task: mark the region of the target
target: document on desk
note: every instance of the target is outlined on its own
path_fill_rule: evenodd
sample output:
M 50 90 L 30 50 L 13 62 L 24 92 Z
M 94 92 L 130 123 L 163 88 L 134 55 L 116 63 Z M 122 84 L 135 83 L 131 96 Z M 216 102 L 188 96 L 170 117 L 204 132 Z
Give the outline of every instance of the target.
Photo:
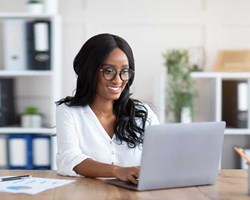
M 46 190 L 51 189 L 68 184 L 72 182 L 74 182 L 74 180 L 51 179 L 46 178 L 42 178 L 30 177 L 32 178 L 27 178 L 18 180 L 6 181 L 0 182 L 0 192 L 20 193 L 22 193 L 34 195 L 38 193 L 42 192 Z

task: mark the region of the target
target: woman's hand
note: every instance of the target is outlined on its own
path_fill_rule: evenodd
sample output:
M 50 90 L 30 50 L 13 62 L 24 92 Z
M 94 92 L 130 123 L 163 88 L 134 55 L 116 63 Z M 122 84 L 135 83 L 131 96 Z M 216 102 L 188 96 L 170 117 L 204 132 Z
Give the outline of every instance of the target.
M 137 183 L 137 179 L 139 176 L 140 167 L 139 166 L 135 167 L 121 167 L 117 166 L 115 167 L 113 172 L 115 177 L 120 180 L 124 181 L 128 181 L 136 184 Z
M 122 167 L 111 164 L 107 164 L 95 161 L 89 158 L 85 159 L 85 160 L 74 167 L 74 171 L 78 174 L 82 175 L 86 177 L 114 177 L 120 180 L 124 181 L 128 181 L 132 182 L 136 184 L 137 182 L 136 178 L 137 179 L 139 175 L 140 168 L 139 166 L 131 167 Z

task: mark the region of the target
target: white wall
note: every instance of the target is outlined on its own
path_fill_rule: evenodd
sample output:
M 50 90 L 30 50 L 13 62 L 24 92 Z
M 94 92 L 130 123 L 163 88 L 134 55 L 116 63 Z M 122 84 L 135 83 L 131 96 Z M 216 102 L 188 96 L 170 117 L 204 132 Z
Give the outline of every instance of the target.
M 59 0 L 59 12 L 63 18 L 63 58 L 62 62 L 63 86 L 63 96 L 71 95 L 75 87 L 75 76 L 73 70 L 72 63 L 74 57 L 82 45 L 87 39 L 95 34 L 103 32 L 113 33 L 122 36 L 129 42 L 133 49 L 136 63 L 136 75 L 134 85 L 131 90 L 135 93 L 133 97 L 154 105 L 153 110 L 154 108 L 160 117 L 162 106 L 162 101 L 158 97 L 164 98 L 158 90 L 162 87 L 163 81 L 160 80 L 165 69 L 162 54 L 165 50 L 172 48 L 187 48 L 200 46 L 204 47 L 206 57 L 205 64 L 205 68 L 209 69 L 212 65 L 215 59 L 216 52 L 220 49 L 229 48 L 250 48 L 250 0 L 156 0 L 79 0 Z M 24 4 L 27 0 L 0 0 L 0 12 L 7 11 L 25 11 Z
M 72 62 L 73 58 L 83 43 L 90 37 L 98 33 L 107 32 L 119 35 L 125 38 L 130 44 L 134 52 L 136 64 L 136 77 L 132 90 L 134 94 L 133 98 L 138 98 L 143 101 L 149 103 L 157 112 L 160 108 L 160 104 L 157 98 L 154 98 L 155 94 L 160 95 L 154 92 L 160 87 L 156 84 L 159 80 L 160 76 L 164 70 L 162 53 L 167 49 L 177 47 L 184 48 L 196 46 L 202 46 L 204 42 L 204 26 L 201 19 L 204 15 L 203 10 L 203 1 L 191 0 L 183 2 L 181 1 L 170 1 L 160 0 L 156 1 L 142 0 L 138 1 L 130 0 L 126 1 L 118 0 L 112 0 L 102 1 L 94 0 L 84 1 L 74 0 L 74 8 L 71 1 L 61 0 L 59 10 L 63 16 L 64 24 L 64 44 L 66 48 L 64 48 L 64 75 L 65 85 L 63 95 L 70 95 L 74 87 L 74 77 L 72 73 Z
M 64 22 L 64 59 L 63 72 L 65 81 L 63 95 L 69 95 L 73 91 L 75 82 L 74 76 L 72 70 L 72 61 L 74 56 L 81 46 L 87 39 L 95 34 L 103 32 L 113 33 L 122 36 L 129 42 L 133 49 L 136 62 L 136 76 L 133 88 L 134 93 L 134 97 L 146 102 L 154 104 L 154 108 L 160 116 L 161 102 L 157 97 L 159 94 L 157 91 L 162 83 L 159 78 L 164 69 L 162 53 L 166 50 L 172 48 L 189 48 L 201 46 L 204 47 L 206 56 L 205 67 L 208 70 L 214 61 L 216 53 L 219 49 L 229 48 L 250 48 L 250 1 L 246 0 L 161 0 L 154 1 L 150 0 L 107 0 L 103 1 L 99 0 L 61 0 L 59 11 L 62 14 Z

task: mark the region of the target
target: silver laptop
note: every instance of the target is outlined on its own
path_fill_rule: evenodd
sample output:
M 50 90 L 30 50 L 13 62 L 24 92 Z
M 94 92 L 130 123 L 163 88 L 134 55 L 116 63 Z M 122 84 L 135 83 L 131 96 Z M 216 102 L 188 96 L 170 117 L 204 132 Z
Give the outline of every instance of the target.
M 192 186 L 205 185 L 210 185 L 215 183 L 217 179 L 224 135 L 225 122 L 196 122 L 198 123 L 180 124 L 181 123 L 149 126 L 146 130 L 141 161 L 141 165 L 138 184 L 135 184 L 114 179 L 109 179 L 105 180 L 107 183 L 138 191 L 160 189 Z

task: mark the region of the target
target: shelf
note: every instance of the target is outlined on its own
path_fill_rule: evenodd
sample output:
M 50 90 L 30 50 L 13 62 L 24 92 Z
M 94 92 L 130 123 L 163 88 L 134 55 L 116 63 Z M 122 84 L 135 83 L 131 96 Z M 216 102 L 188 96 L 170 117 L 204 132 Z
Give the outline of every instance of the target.
M 192 72 L 191 75 L 192 78 L 212 78 L 229 79 L 246 79 L 250 78 L 250 72 Z
M 203 84 L 199 91 L 202 96 L 204 96 L 200 99 L 203 99 L 198 103 L 200 107 L 206 105 L 210 110 L 203 110 L 202 113 L 206 113 L 211 112 L 211 111 L 211 107 L 215 111 L 212 111 L 214 115 L 214 121 L 218 121 L 222 120 L 222 115 L 223 115 L 222 111 L 223 107 L 222 104 L 223 96 L 222 92 L 223 88 L 223 81 L 233 80 L 234 81 L 240 81 L 244 80 L 245 81 L 250 82 L 250 72 L 215 72 L 209 71 L 205 72 L 192 72 L 190 76 L 194 79 L 202 79 L 208 81 L 201 84 Z M 226 128 L 225 131 L 225 135 L 250 135 L 250 129 L 246 128 Z M 211 85 L 209 85 L 210 81 L 213 81 Z M 202 101 L 205 100 L 203 98 L 206 98 L 207 102 Z M 204 116 L 201 117 L 204 118 Z M 249 95 L 248 93 L 247 96 Z
M 50 18 L 54 16 L 55 15 L 50 14 L 46 14 L 44 13 L 40 14 L 36 14 L 25 12 L 0 12 L 0 18 L 35 18 L 39 19 L 46 18 Z
M 226 128 L 225 133 L 225 135 L 250 135 L 250 129 L 246 129 L 232 128 Z
M 0 70 L 0 77 L 15 77 L 24 76 L 22 77 L 31 76 L 52 76 L 54 72 L 50 70 L 23 70 L 18 71 L 4 70 Z
M 3 134 L 38 134 L 51 135 L 51 136 L 55 134 L 56 133 L 56 129 L 54 128 L 30 128 L 14 127 L 3 127 L 1 128 L 0 129 L 0 135 Z
M 8 149 L 13 148 L 16 157 L 25 157 L 28 150 L 25 148 L 29 145 L 30 149 L 30 140 L 28 145 L 27 140 L 24 146 L 9 143 L 9 136 L 20 138 L 27 135 L 32 138 L 46 138 L 46 143 L 42 140 L 38 141 L 42 153 L 49 153 L 48 158 L 50 159 L 48 165 L 52 169 L 56 169 L 55 165 L 56 149 L 56 137 L 51 137 L 56 135 L 55 120 L 55 105 L 54 101 L 61 98 L 61 72 L 62 64 L 61 60 L 62 50 L 62 20 L 60 15 L 56 13 L 46 13 L 36 14 L 25 11 L 21 12 L 0 12 L 0 21 L 3 25 L 0 32 L 1 39 L 7 39 L 0 49 L 2 59 L 13 46 L 6 46 L 15 44 L 21 50 L 25 51 L 25 63 L 21 63 L 20 68 L 13 66 L 5 61 L 3 61 L 0 71 L 1 87 L 1 92 L 5 94 L 11 98 L 5 98 L 5 102 L 1 103 L 9 109 L 14 108 L 10 115 L 13 116 L 23 112 L 29 106 L 36 107 L 43 116 L 43 123 L 47 126 L 39 128 L 23 128 L 15 121 L 8 123 L 3 122 L 0 128 L 1 144 L 7 145 L 0 145 L 0 158 L 3 158 L 5 163 L 4 167 L 9 167 L 8 160 Z M 41 63 L 31 63 L 27 55 L 35 51 L 33 47 L 37 41 L 38 33 L 40 34 L 38 39 L 45 38 L 39 45 L 43 47 L 35 53 L 43 52 L 41 49 L 48 50 L 50 58 L 49 65 L 40 66 Z M 6 30 L 10 22 L 17 23 L 17 25 L 10 23 L 15 28 Z M 34 29 L 35 25 L 43 22 L 46 24 L 41 24 L 40 28 Z M 34 167 L 34 163 L 28 163 L 25 161 L 25 165 Z M 17 35 L 9 35 L 9 32 L 14 33 L 18 30 Z M 53 1 L 47 1 L 48 5 L 52 4 L 54 5 Z M 30 68 L 35 69 L 46 69 L 44 70 L 30 70 Z M 16 126 L 4 125 L 6 124 L 16 124 Z M 1 112 L 2 118 L 6 113 Z M 25 26 L 27 21 L 30 26 Z M 16 44 L 20 40 L 22 44 Z M 34 155 L 33 151 L 28 154 Z M 42 34 L 46 34 L 43 38 Z M 8 41 L 12 41 L 9 45 Z M 11 106 L 7 105 L 11 102 Z M 3 37 L 5 36 L 12 36 L 10 37 Z M 43 159 L 44 155 L 40 157 Z M 0 161 L 0 168 L 2 163 Z M 10 58 L 14 58 L 12 55 Z M 13 51 L 12 53 L 17 53 Z

